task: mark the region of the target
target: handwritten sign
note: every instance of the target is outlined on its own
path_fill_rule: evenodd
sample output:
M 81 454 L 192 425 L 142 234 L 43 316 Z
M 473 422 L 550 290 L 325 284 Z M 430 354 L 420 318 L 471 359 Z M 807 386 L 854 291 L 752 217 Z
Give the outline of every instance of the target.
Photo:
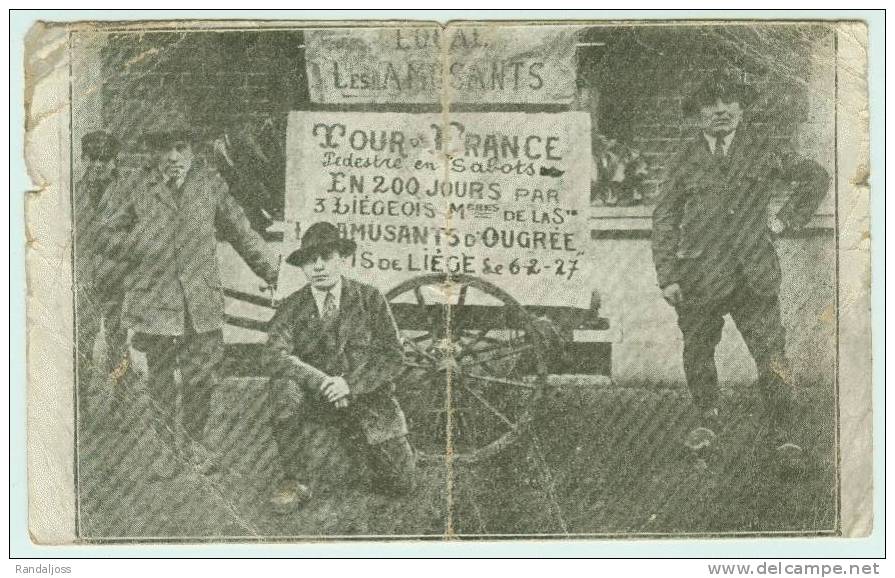
M 575 95 L 575 62 L 576 32 L 574 28 L 553 26 L 492 26 L 483 27 L 449 27 L 443 32 L 440 27 L 331 29 L 306 31 L 306 57 L 311 101 L 323 103 L 396 103 L 438 104 L 444 99 L 451 103 L 571 103 Z
M 355 276 L 385 290 L 411 277 L 429 273 L 462 273 L 481 277 L 507 290 L 524 304 L 588 306 L 591 291 L 581 283 L 587 267 L 589 175 L 579 167 L 587 167 L 590 154 L 589 115 L 577 112 L 550 114 L 502 113 L 452 113 L 448 119 L 438 114 L 295 112 L 290 114 L 287 141 L 286 216 L 286 250 L 297 247 L 302 232 L 313 222 L 325 220 L 336 224 L 344 236 L 355 240 L 359 247 L 352 264 Z M 305 282 L 297 270 L 290 279 L 280 280 L 284 292 Z

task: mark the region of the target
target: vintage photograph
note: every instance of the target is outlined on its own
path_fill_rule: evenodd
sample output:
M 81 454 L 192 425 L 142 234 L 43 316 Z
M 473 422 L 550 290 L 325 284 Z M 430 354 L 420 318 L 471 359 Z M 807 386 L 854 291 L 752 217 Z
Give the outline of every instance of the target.
M 83 543 L 365 539 L 448 539 L 839 536 L 844 534 L 840 364 L 840 201 L 855 172 L 841 178 L 845 142 L 843 92 L 865 98 L 862 63 L 841 56 L 865 30 L 855 22 L 743 21 L 720 22 L 595 22 L 309 23 L 161 22 L 46 24 L 41 33 L 70 58 L 62 79 L 72 107 L 65 143 L 69 181 L 72 333 L 72 541 Z

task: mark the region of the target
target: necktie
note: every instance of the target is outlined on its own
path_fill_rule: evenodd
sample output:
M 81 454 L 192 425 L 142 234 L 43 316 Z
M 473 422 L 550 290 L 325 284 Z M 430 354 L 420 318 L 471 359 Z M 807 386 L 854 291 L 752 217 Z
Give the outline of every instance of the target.
M 178 203 L 180 202 L 181 193 L 181 189 L 178 185 L 176 177 L 171 177 L 166 183 L 175 201 Z
M 336 304 L 335 297 L 332 291 L 327 291 L 323 301 L 321 313 L 321 321 L 324 347 L 322 352 L 323 356 L 326 360 L 325 367 L 325 371 L 331 375 L 340 374 L 343 368 L 340 366 L 339 345 L 339 340 L 336 329 L 336 319 L 338 311 Z
M 714 155 L 715 159 L 720 160 L 725 157 L 724 146 L 724 137 L 720 135 L 715 137 Z
M 335 300 L 335 297 L 331 291 L 328 291 L 324 299 L 321 317 L 323 321 L 329 323 L 334 320 L 338 312 Z

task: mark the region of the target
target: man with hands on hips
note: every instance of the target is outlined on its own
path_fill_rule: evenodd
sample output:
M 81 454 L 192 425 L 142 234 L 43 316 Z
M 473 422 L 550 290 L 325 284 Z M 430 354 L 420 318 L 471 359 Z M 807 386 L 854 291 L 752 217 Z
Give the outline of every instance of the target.
M 723 425 L 714 353 L 722 334 L 725 315 L 731 315 L 758 369 L 758 387 L 764 403 L 771 448 L 783 466 L 800 460 L 802 451 L 792 430 L 792 376 L 785 357 L 785 331 L 781 321 L 779 297 L 781 270 L 772 235 L 803 228 L 828 191 L 829 175 L 817 163 L 780 148 L 778 141 L 742 121 L 751 99 L 747 86 L 725 74 L 707 78 L 684 103 L 685 114 L 696 118 L 699 129 L 692 142 L 686 143 L 673 165 L 653 215 L 652 247 L 658 282 L 665 300 L 675 308 L 684 343 L 683 362 L 687 383 L 698 412 L 698 423 L 685 442 L 691 449 L 701 450 L 713 444 Z M 780 184 L 789 189 L 781 209 L 771 214 L 772 195 Z

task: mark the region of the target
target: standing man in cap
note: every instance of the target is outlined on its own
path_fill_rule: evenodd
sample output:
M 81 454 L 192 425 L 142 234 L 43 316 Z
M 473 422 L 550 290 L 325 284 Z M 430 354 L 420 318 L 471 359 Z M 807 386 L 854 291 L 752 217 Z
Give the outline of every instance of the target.
M 797 231 L 807 223 L 828 191 L 829 174 L 816 163 L 781 150 L 774 141 L 741 122 L 751 100 L 744 84 L 724 75 L 704 81 L 685 103 L 685 113 L 698 119 L 699 128 L 694 140 L 686 145 L 674 163 L 653 216 L 652 249 L 659 285 L 666 301 L 675 308 L 683 338 L 683 365 L 688 385 L 699 414 L 698 427 L 691 432 L 685 444 L 696 450 L 712 445 L 722 424 L 718 380 L 714 354 L 721 337 L 725 314 L 730 314 L 755 361 L 758 372 L 758 384 L 769 421 L 771 446 L 782 465 L 794 464 L 802 453 L 792 434 L 792 377 L 785 358 L 785 331 L 781 321 L 779 295 L 781 271 L 772 237 L 786 231 Z M 774 215 L 768 209 L 775 185 L 782 183 L 790 187 L 788 199 Z
M 118 169 L 119 141 L 105 131 L 96 131 L 83 135 L 81 142 L 81 157 L 85 171 L 75 186 L 75 244 L 77 255 L 77 313 L 76 317 L 78 381 L 84 392 L 87 384 L 100 377 L 111 381 L 111 406 L 116 417 L 121 417 L 119 412 L 121 397 L 120 384 L 128 366 L 127 343 L 127 331 L 120 320 L 123 295 L 122 272 L 116 260 L 108 258 L 103 252 L 106 242 L 104 217 L 109 207 L 117 205 L 126 191 L 115 185 L 119 179 Z M 93 354 L 99 336 L 105 339 L 101 345 L 105 352 L 102 368 L 98 366 L 100 359 L 94 359 Z
M 112 223 L 113 234 L 110 248 L 118 257 L 129 259 L 131 282 L 124 303 L 124 321 L 134 332 L 134 347 L 146 354 L 148 369 L 148 387 L 157 415 L 157 430 L 162 440 L 205 473 L 217 466 L 203 443 L 213 390 L 218 382 L 217 372 L 222 359 L 224 302 L 217 258 L 217 235 L 229 241 L 254 272 L 271 286 L 277 282 L 278 255 L 268 249 L 262 239 L 251 227 L 241 208 L 231 196 L 223 179 L 216 173 L 195 161 L 190 134 L 184 131 L 147 134 L 145 141 L 153 154 L 154 165 L 130 186 L 133 192 L 129 203 L 117 208 Z M 188 437 L 186 444 L 178 444 L 175 421 L 177 394 L 174 372 L 179 369 L 181 374 L 184 428 Z M 156 475 L 165 478 L 174 476 L 172 460 L 163 460 L 156 466 Z
M 354 241 L 342 238 L 334 224 L 319 222 L 309 227 L 302 236 L 300 248 L 289 255 L 287 263 L 301 268 L 309 283 L 284 300 L 271 322 L 266 350 L 271 374 L 272 425 L 285 478 L 271 498 L 271 505 L 280 513 L 291 510 L 310 498 L 310 489 L 301 482 L 311 470 L 302 455 L 308 456 L 320 428 L 332 428 L 349 447 L 365 457 L 374 477 L 373 488 L 384 493 L 403 494 L 410 492 L 414 484 L 415 458 L 408 440 L 404 415 L 394 396 L 394 380 L 402 368 L 403 354 L 397 327 L 384 296 L 375 288 L 344 276 L 356 247 Z

